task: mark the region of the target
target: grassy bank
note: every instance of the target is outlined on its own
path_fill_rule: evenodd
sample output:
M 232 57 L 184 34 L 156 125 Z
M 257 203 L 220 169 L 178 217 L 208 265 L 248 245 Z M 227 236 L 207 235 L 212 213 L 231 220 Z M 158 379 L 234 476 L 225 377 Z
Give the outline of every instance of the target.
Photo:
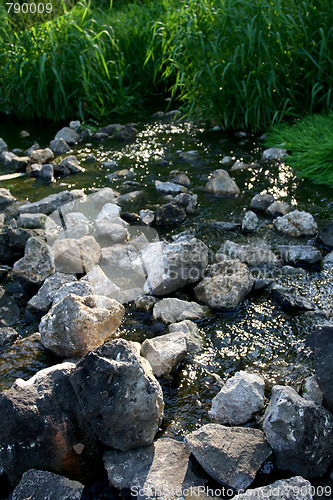
M 311 113 L 331 110 L 333 105 L 333 11 L 330 0 L 307 0 L 301 1 L 271 0 L 161 0 L 154 2 L 114 2 L 112 8 L 105 2 L 103 8 L 95 8 L 96 2 L 78 5 L 71 11 L 48 23 L 22 31 L 14 31 L 3 18 L 0 30 L 0 111 L 27 117 L 44 117 L 56 120 L 78 118 L 103 122 L 115 113 L 127 112 L 146 96 L 155 93 L 168 91 L 182 100 L 185 110 L 196 118 L 220 124 L 223 128 L 246 128 L 254 131 L 263 129 L 286 118 L 295 118 Z

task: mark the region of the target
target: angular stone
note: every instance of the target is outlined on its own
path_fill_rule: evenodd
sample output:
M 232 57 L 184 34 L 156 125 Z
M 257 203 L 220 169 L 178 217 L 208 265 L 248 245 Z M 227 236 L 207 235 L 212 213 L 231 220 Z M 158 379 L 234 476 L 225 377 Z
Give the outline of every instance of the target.
M 101 188 L 99 189 L 95 192 L 90 195 L 89 196 L 89 201 L 96 210 L 100 211 L 103 207 L 104 205 L 108 203 L 115 204 L 115 193 L 113 189 L 109 187 L 104 187 L 106 188 Z
M 71 282 L 66 282 L 58 289 L 54 295 L 52 305 L 53 306 L 64 299 L 66 297 L 71 294 L 81 297 L 85 297 L 89 295 L 98 295 L 94 294 L 92 286 L 88 282 L 81 280 L 76 280 Z
M 49 183 L 53 182 L 54 180 L 54 168 L 52 164 L 34 164 L 30 166 L 30 173 L 31 177 L 33 177 L 39 179 L 44 182 Z
M 320 251 L 316 248 L 312 246 L 308 245 L 277 245 L 276 250 L 286 263 L 293 265 L 300 265 L 304 264 L 307 265 L 311 265 L 319 263 L 322 259 L 322 255 Z
M 205 307 L 200 305 L 195 302 L 190 302 L 182 300 L 175 298 L 164 298 L 155 304 L 153 310 L 153 316 L 155 320 L 161 319 L 165 324 L 174 323 L 182 321 L 188 319 L 193 320 L 198 319 L 206 315 L 209 310 Z
M 56 133 L 54 140 L 56 141 L 60 139 L 63 139 L 67 144 L 72 145 L 76 144 L 81 141 L 80 140 L 80 136 L 77 132 L 72 129 L 68 127 L 64 127 Z
M 0 327 L 0 347 L 13 343 L 18 337 L 19 336 L 17 332 L 17 331 L 10 327 Z M 1 310 L 1 304 L 0 306 L 0 312 Z M 0 319 L 0 325 L 1 323 L 1 317 Z M 0 300 L 0 305 L 1 303 L 1 298 Z
M 138 203 L 142 200 L 143 196 L 143 191 L 133 191 L 117 197 L 117 201 L 118 205 L 122 207 L 122 208 L 130 206 Z
M 333 264 L 333 251 L 332 251 L 324 257 L 323 262 L 324 267 L 331 268 Z
M 27 203 L 19 207 L 19 213 L 43 213 L 48 215 L 55 211 L 62 206 L 67 204 L 76 200 L 82 200 L 86 197 L 83 190 L 73 190 L 71 191 L 63 191 L 59 193 L 52 194 L 43 199 L 36 202 L 31 203 Z
M 83 238 L 77 239 L 70 238 L 58 240 L 53 244 L 52 249 L 54 254 L 56 270 L 60 272 L 71 273 L 86 273 L 92 269 L 98 262 L 101 255 L 101 248 L 93 236 L 85 236 Z
M 44 164 L 50 163 L 54 158 L 54 154 L 50 148 L 46 148 L 44 149 L 37 149 L 33 150 L 30 154 L 30 161 L 31 163 Z
M 21 214 L 17 220 L 17 226 L 26 229 L 45 229 L 45 227 L 47 216 L 44 214 Z
M 281 216 L 283 216 L 289 213 L 292 209 L 292 208 L 288 203 L 279 201 L 275 201 L 266 209 L 266 214 L 275 218 Z
M 327 324 L 325 325 L 318 325 L 315 330 L 314 362 L 316 379 L 317 379 L 319 386 L 323 392 L 329 408 L 333 413 L 333 324 Z
M 264 409 L 264 396 L 265 382 L 259 375 L 248 373 L 244 371 L 239 371 L 234 376 L 229 379 L 218 394 L 212 399 L 212 407 L 209 413 L 211 418 L 216 422 L 221 424 L 240 425 L 244 424 L 250 420 L 254 414 Z
M 324 475 L 333 457 L 333 417 L 328 411 L 312 402 L 307 401 L 297 394 L 293 388 L 278 385 L 273 387 L 271 400 L 266 410 L 263 422 L 263 429 L 269 443 L 273 450 L 277 466 L 282 470 L 287 470 L 295 474 L 302 474 L 305 478 L 320 477 Z
M 236 427 L 227 427 L 217 424 L 208 424 L 185 436 L 185 441 L 200 464 L 212 478 L 223 485 L 239 490 L 247 488 L 253 481 L 261 465 L 268 457 L 272 452 L 266 441 L 263 432 L 257 429 Z
M 0 208 L 2 209 L 7 206 L 15 202 L 16 201 L 14 197 L 11 194 L 9 190 L 4 188 L 0 188 Z
M 187 345 L 185 337 L 176 333 L 171 333 L 150 339 L 146 339 L 143 343 L 141 349 L 141 355 L 147 359 L 152 368 L 153 374 L 157 377 L 162 377 L 168 380 L 172 379 L 171 374 L 178 366 L 181 361 L 186 357 L 187 351 Z
M 252 232 L 256 230 L 258 226 L 259 223 L 257 215 L 253 212 L 251 211 L 247 211 L 243 219 L 242 224 L 242 230 L 245 232 Z
M 276 229 L 281 232 L 289 235 L 298 237 L 301 236 L 312 236 L 316 234 L 318 228 L 313 216 L 309 213 L 303 211 L 295 210 L 294 211 L 284 216 L 276 218 L 273 223 Z
M 181 207 L 185 208 L 187 214 L 190 214 L 194 212 L 196 208 L 198 201 L 198 197 L 196 194 L 186 193 L 180 193 L 174 197 L 174 202 Z
M 186 220 L 186 213 L 184 209 L 176 204 L 172 202 L 173 203 L 168 203 L 159 207 L 156 211 L 155 216 L 155 226 L 161 226 L 176 225 L 180 224 Z
M 195 323 L 190 320 L 184 320 L 179 322 L 171 324 L 167 327 L 170 333 L 177 333 L 177 335 L 182 336 L 186 339 L 187 349 L 188 352 L 192 353 L 202 351 L 203 347 L 202 341 L 199 329 Z
M 288 479 L 279 480 L 269 485 L 260 487 L 253 489 L 249 489 L 244 493 L 234 496 L 232 500 L 261 500 L 265 499 L 276 500 L 312 500 L 313 498 L 312 494 L 313 488 L 310 482 L 304 479 L 300 476 L 296 476 Z
M 263 264 L 275 264 L 279 261 L 268 244 L 262 240 L 258 240 L 255 244 L 238 244 L 229 240 L 226 240 L 215 255 L 216 260 L 219 261 L 234 259 L 252 266 Z
M 250 203 L 250 208 L 253 210 L 260 212 L 264 212 L 274 201 L 274 197 L 270 194 L 256 194 L 252 199 Z
M 75 275 L 56 272 L 52 275 L 47 278 L 46 279 L 36 295 L 35 295 L 28 301 L 28 306 L 32 308 L 42 312 L 46 312 L 51 306 L 54 299 L 55 294 L 63 284 L 71 282 L 76 279 Z
M 262 160 L 269 161 L 282 161 L 285 156 L 288 156 L 286 150 L 281 148 L 273 147 L 263 151 Z
M 149 295 L 145 295 L 138 297 L 135 301 L 135 305 L 136 309 L 141 310 L 143 310 L 147 312 L 152 309 L 153 309 L 154 305 L 158 302 L 158 299 Z
M 176 176 L 171 182 L 182 185 L 186 187 L 189 187 L 191 183 L 190 179 L 189 178 L 186 174 L 182 173 L 178 174 Z
M 8 151 L 8 147 L 4 140 L 1 137 L 0 140 L 0 153 L 7 151 Z
M 211 179 L 207 183 L 205 187 L 205 192 L 210 193 L 217 195 L 238 195 L 240 192 L 240 190 L 236 183 L 229 175 L 225 170 L 221 169 L 215 171 L 212 175 Z
M 141 222 L 145 224 L 146 225 L 151 225 L 153 222 L 155 218 L 155 214 L 152 210 L 146 209 L 144 210 L 140 210 L 140 212 L 139 213 Z
M 109 298 L 117 300 L 119 302 L 124 303 L 125 299 L 124 294 L 120 288 L 109 278 L 99 266 L 96 266 L 88 272 L 84 278 L 91 287 L 93 291 L 93 294 L 105 296 Z
M 12 500 L 24 500 L 28 499 L 35 500 L 80 500 L 82 496 L 84 485 L 77 481 L 74 481 L 62 476 L 50 472 L 39 470 L 31 469 L 24 473 L 20 482 L 13 492 Z
M 333 248 L 333 222 L 330 222 L 330 223 L 324 226 L 320 231 L 318 235 L 318 238 L 321 243 L 327 247 L 331 249 Z
M 70 174 L 74 174 L 82 172 L 85 172 L 85 168 L 81 166 L 80 165 L 76 157 L 72 155 L 67 157 L 62 160 L 61 161 L 57 168 L 65 171 L 68 170 Z
M 4 288 L 0 287 L 0 327 L 7 327 L 18 323 L 20 314 L 20 310 L 9 294 L 7 294 Z
M 14 171 L 25 171 L 29 163 L 30 159 L 30 158 L 25 156 L 23 157 L 18 156 L 11 152 L 3 151 L 5 152 L 0 153 L 0 164 L 1 164 L 7 168 L 9 168 Z
M 315 376 L 310 376 L 305 379 L 302 394 L 303 399 L 314 402 L 316 404 L 320 405 L 322 404 L 324 395 L 318 384 L 317 380 Z
M 13 267 L 13 271 L 15 275 L 32 283 L 41 285 L 45 280 L 47 278 L 55 272 L 54 256 L 52 251 L 48 245 L 42 240 L 38 238 L 32 237 L 27 240 L 24 257 L 15 263 Z
M 151 445 L 161 422 L 164 406 L 162 389 L 152 373 L 149 363 L 139 355 L 139 345 L 122 339 L 118 339 L 107 343 L 90 352 L 79 361 L 71 378 L 71 382 L 75 390 L 84 418 L 89 421 L 92 429 L 102 443 L 108 447 L 124 451 Z
M 182 493 L 189 489 L 192 492 L 203 490 L 208 486 L 206 478 L 196 472 L 196 464 L 187 446 L 183 443 L 170 438 L 163 438 L 154 442 L 151 446 L 125 452 L 114 450 L 105 451 L 104 461 L 110 484 L 121 492 L 131 490 L 134 496 L 140 492 L 139 499 L 144 500 L 158 499 L 169 500 L 177 500 L 183 497 Z
M 183 186 L 182 185 L 167 181 L 168 182 L 162 182 L 158 180 L 155 180 L 155 187 L 157 191 L 159 191 L 171 194 L 176 194 L 183 193 L 187 191 L 187 189 Z
M 246 265 L 237 260 L 226 260 L 208 267 L 206 271 L 206 277 L 194 288 L 194 292 L 196 299 L 208 305 L 212 308 L 221 310 L 226 309 L 235 309 L 240 303 L 251 291 L 254 283 L 254 279 Z
M 53 306 L 50 310 L 42 319 L 39 326 L 39 331 L 41 334 L 41 341 L 45 348 L 62 357 L 79 357 L 85 354 L 90 350 L 102 344 L 116 334 L 116 332 L 121 323 L 125 311 L 123 306 L 115 300 L 100 296 L 88 296 L 80 297 L 76 295 L 70 294 Z
M 70 151 L 70 147 L 67 143 L 63 138 L 58 138 L 60 139 L 55 139 L 50 142 L 50 148 L 53 152 L 54 154 L 58 156 L 66 153 Z
M 287 311 L 311 311 L 315 309 L 315 305 L 311 301 L 300 295 L 294 294 L 287 289 L 282 287 L 278 285 L 273 285 L 270 292 L 273 299 L 281 308 Z

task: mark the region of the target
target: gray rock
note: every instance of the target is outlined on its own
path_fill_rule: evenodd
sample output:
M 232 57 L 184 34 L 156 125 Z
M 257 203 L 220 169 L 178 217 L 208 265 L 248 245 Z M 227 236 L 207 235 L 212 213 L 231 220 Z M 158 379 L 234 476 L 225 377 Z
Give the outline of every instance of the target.
M 281 216 L 283 216 L 289 213 L 292 209 L 292 208 L 288 203 L 279 201 L 275 201 L 267 208 L 266 213 L 268 215 L 275 218 Z
M 294 294 L 287 289 L 282 287 L 278 285 L 273 285 L 270 291 L 272 297 L 275 302 L 283 309 L 287 311 L 312 311 L 315 309 L 315 305 L 311 301 L 300 295 Z
M 74 174 L 82 172 L 85 172 L 85 168 L 79 165 L 79 163 L 76 157 L 72 155 L 63 159 L 58 166 L 58 169 L 64 170 L 65 172 L 66 168 L 69 172 L 69 173 Z
M 269 161 L 282 161 L 285 156 L 288 156 L 286 150 L 281 148 L 273 147 L 263 151 L 262 160 Z
M 135 172 L 132 171 L 128 169 L 122 169 L 110 174 L 106 175 L 106 180 L 110 182 L 115 181 L 131 180 L 135 178 Z
M 314 362 L 316 379 L 317 379 L 319 386 L 323 392 L 328 405 L 331 411 L 333 411 L 333 324 L 327 324 L 325 325 L 318 325 L 315 330 Z
M 175 333 L 171 333 L 150 339 L 146 339 L 143 343 L 141 349 L 141 355 L 148 360 L 152 368 L 153 374 L 157 377 L 162 377 L 168 380 L 172 379 L 171 373 L 174 372 L 180 363 L 186 357 L 187 351 L 187 345 L 185 336 Z
M 18 323 L 19 318 L 20 314 L 20 310 L 16 304 L 12 299 L 6 292 L 4 288 L 0 287 L 0 327 L 7 327 Z
M 105 161 L 102 163 L 103 167 L 108 168 L 113 168 L 117 166 L 117 161 L 115 160 L 107 160 L 109 161 Z
M 279 480 L 269 485 L 260 487 L 253 489 L 249 489 L 244 493 L 234 496 L 232 500 L 261 500 L 265 499 L 276 500 L 312 500 L 313 498 L 312 494 L 313 488 L 310 482 L 304 479 L 300 476 L 296 476 L 288 479 Z
M 242 224 L 242 231 L 247 232 L 252 232 L 256 230 L 258 226 L 259 223 L 257 215 L 253 212 L 251 211 L 247 211 L 243 219 Z
M 324 257 L 322 262 L 323 262 L 324 267 L 326 267 L 331 268 L 333 264 L 333 251 L 332 251 Z
M 313 216 L 309 213 L 303 211 L 295 210 L 294 211 L 284 216 L 276 218 L 273 223 L 275 227 L 278 231 L 289 235 L 298 237 L 301 236 L 312 236 L 316 234 L 318 228 Z
M 212 175 L 211 179 L 207 183 L 205 187 L 205 192 L 210 193 L 217 195 L 238 195 L 240 192 L 240 190 L 236 183 L 229 175 L 225 170 L 221 169 L 215 171 Z
M 54 254 L 48 245 L 44 241 L 39 238 L 34 237 L 30 237 L 26 243 L 24 257 L 15 263 L 13 267 L 13 271 L 15 275 L 28 281 L 28 282 L 40 285 L 51 275 L 55 272 Z
M 236 230 L 241 228 L 241 223 L 235 222 L 217 221 L 218 222 L 213 222 L 209 224 L 210 227 L 218 229 L 225 231 L 231 231 Z
M 121 219 L 114 218 L 114 222 L 111 220 L 107 220 L 100 222 L 95 222 L 94 226 L 96 239 L 101 246 L 112 246 L 110 245 L 125 243 L 128 237 L 128 233 L 126 227 L 124 227 L 124 221 Z
M 7 151 L 8 151 L 8 147 L 4 140 L 1 137 L 0 140 L 0 153 Z
M 276 264 L 278 260 L 271 248 L 267 243 L 262 240 L 258 240 L 253 244 L 238 244 L 229 240 L 226 240 L 215 255 L 216 260 L 220 261 L 233 259 L 238 260 L 249 265 L 254 266 L 262 264 Z
M 221 161 L 221 164 L 224 165 L 231 163 L 231 162 L 235 160 L 230 156 L 224 156 Z
M 188 213 L 189 214 L 194 212 L 198 202 L 198 197 L 196 194 L 186 193 L 180 193 L 174 197 L 174 202 L 181 207 L 185 208 L 187 214 Z
M 17 331 L 10 327 L 0 327 L 0 347 L 13 343 L 18 337 L 19 336 L 17 332 Z M 1 310 L 1 297 L 0 299 L 0 312 Z M 0 318 L 0 322 L 1 324 L 1 320 Z M 1 295 L 1 290 L 0 293 Z M 1 311 L 0 314 L 1 316 Z
M 140 210 L 140 212 L 139 213 L 141 222 L 146 225 L 151 225 L 154 221 L 155 217 L 155 213 L 151 210 L 150 209 L 146 209 L 144 210 Z
M 14 197 L 11 194 L 9 190 L 4 188 L 0 188 L 0 208 L 2 209 L 7 206 L 15 202 L 16 201 Z
M 182 173 L 180 173 L 176 175 L 176 176 L 171 182 L 182 185 L 186 187 L 189 187 L 191 183 L 190 179 L 189 178 L 186 174 Z
M 89 200 L 92 205 L 95 209 L 100 211 L 103 207 L 104 205 L 108 203 L 115 204 L 116 202 L 115 197 L 115 193 L 113 189 L 109 187 L 104 187 L 106 188 L 101 188 L 99 189 L 95 192 L 90 195 L 89 196 Z
M 43 149 L 37 149 L 33 150 L 30 154 L 30 161 L 33 165 L 33 163 L 42 164 L 47 164 L 51 162 L 54 158 L 54 155 L 51 149 L 47 148 Z
M 250 203 L 250 208 L 253 210 L 260 212 L 265 212 L 268 207 L 274 202 L 274 197 L 270 194 L 256 194 L 252 199 Z
M 100 211 L 97 215 L 94 222 L 98 223 L 107 222 L 107 221 L 112 222 L 115 220 L 118 220 L 120 215 L 121 209 L 115 202 L 108 202 L 110 203 L 105 203 Z M 125 224 L 124 220 L 122 224 Z
M 135 305 L 136 309 L 141 310 L 143 310 L 147 312 L 152 309 L 159 299 L 155 297 L 148 295 L 144 295 L 139 297 L 135 300 Z
M 328 411 L 312 402 L 307 401 L 297 394 L 293 388 L 276 385 L 272 390 L 272 397 L 264 416 L 263 427 L 267 440 L 272 448 L 277 465 L 282 470 L 287 470 L 295 474 L 302 474 L 305 478 L 320 477 L 324 475 L 333 457 L 333 417 Z
M 239 371 L 234 376 L 229 379 L 218 394 L 212 399 L 212 407 L 209 413 L 211 418 L 216 422 L 221 424 L 240 425 L 244 424 L 252 418 L 254 414 L 264 409 L 264 396 L 265 382 L 259 375 L 248 373 L 244 371 Z
M 144 247 L 141 251 L 141 257 L 148 275 L 145 287 L 145 292 L 159 296 L 164 296 L 200 280 L 208 263 L 208 247 L 201 241 L 195 238 L 189 238 L 168 244 L 164 242 L 158 242 L 152 243 Z
M 205 489 L 207 485 L 207 479 L 196 473 L 194 461 L 187 446 L 183 443 L 170 438 L 163 438 L 156 441 L 149 447 L 123 452 L 112 450 L 106 451 L 104 455 L 104 461 L 110 484 L 121 492 L 131 490 L 133 496 L 140 492 L 138 496 L 141 500 L 161 499 L 166 500 L 176 500 L 184 498 L 182 492 L 188 490 L 194 493 L 198 487 Z
M 43 213 L 48 215 L 55 211 L 59 208 L 67 204 L 76 200 L 84 200 L 86 196 L 82 190 L 74 190 L 70 191 L 63 191 L 59 193 L 52 194 L 43 199 L 33 203 L 27 203 L 19 207 L 19 213 Z
M 323 397 L 324 397 L 323 393 L 319 386 L 315 376 L 310 376 L 305 379 L 302 394 L 303 399 L 314 402 L 316 404 L 321 405 L 323 401 Z
M 52 164 L 34 164 L 30 166 L 30 173 L 31 177 L 33 177 L 39 179 L 44 182 L 49 183 L 53 182 L 54 180 L 54 168 Z
M 81 500 L 84 485 L 77 481 L 74 481 L 62 476 L 50 472 L 32 469 L 24 473 L 20 482 L 13 492 L 12 500 L 38 500 Z
M 68 145 L 72 145 L 76 144 L 81 141 L 80 140 L 81 138 L 79 134 L 74 130 L 68 127 L 64 127 L 56 133 L 54 140 L 56 141 L 60 139 L 63 139 Z
M 117 201 L 118 205 L 122 207 L 122 208 L 131 206 L 137 204 L 142 200 L 143 196 L 143 191 L 133 191 L 117 197 Z
M 47 216 L 44 214 L 32 214 L 26 213 L 28 214 L 21 214 L 17 220 L 17 226 L 26 229 L 45 229 L 46 222 Z
M 167 181 L 168 182 L 162 182 L 158 180 L 155 180 L 155 187 L 157 191 L 160 191 L 171 194 L 176 194 L 183 193 L 187 191 L 187 189 L 183 186 L 182 185 Z
M 257 429 L 236 427 L 227 427 L 217 424 L 207 424 L 195 431 L 185 437 L 186 442 L 193 454 L 200 464 L 212 478 L 223 485 L 239 490 L 247 488 L 253 481 L 257 472 L 264 461 L 271 454 L 271 450 L 266 441 L 263 432 Z
M 122 339 L 118 339 L 107 343 L 90 352 L 79 361 L 74 372 L 71 377 L 71 381 L 76 393 L 82 413 L 101 442 L 108 447 L 124 451 L 151 445 L 162 419 L 164 406 L 162 389 L 152 373 L 149 363 L 139 355 L 139 345 Z
M 21 157 L 11 152 L 3 151 L 5 152 L 0 153 L 0 164 L 1 164 L 5 167 L 10 169 L 14 171 L 25 171 L 29 163 L 30 159 L 28 156 Z
M 318 238 L 321 243 L 326 247 L 332 249 L 333 247 L 333 222 L 330 222 L 330 223 L 324 226 L 320 231 L 318 235 Z
M 170 333 L 176 333 L 182 336 L 186 339 L 187 349 L 188 352 L 192 353 L 202 351 L 203 347 L 202 341 L 199 329 L 195 323 L 190 320 L 184 320 L 179 322 L 171 324 L 167 327 Z
M 249 167 L 249 165 L 239 160 L 237 160 L 233 165 L 230 170 L 232 172 L 242 171 L 248 169 Z
M 171 202 L 163 205 L 159 207 L 156 211 L 155 216 L 155 226 L 165 226 L 176 225 L 180 224 L 185 221 L 187 216 L 186 211 L 175 203 Z
M 56 292 L 61 288 L 63 284 L 72 282 L 76 279 L 75 275 L 56 272 L 56 273 L 50 276 L 46 279 L 36 295 L 35 295 L 29 300 L 28 305 L 29 307 L 37 310 L 42 312 L 46 312 L 51 306 L 55 296 Z
M 54 306 L 61 301 L 66 297 L 71 294 L 81 297 L 85 297 L 89 295 L 99 295 L 94 292 L 93 287 L 86 281 L 80 280 L 80 281 L 76 280 L 71 282 L 66 282 L 60 286 L 60 288 L 55 292 L 52 303 L 52 306 Z M 99 294 L 102 295 L 104 294 Z
M 80 297 L 76 295 L 70 294 L 53 306 L 50 310 L 42 319 L 39 326 L 39 331 L 41 334 L 41 341 L 45 348 L 62 357 L 79 357 L 116 335 L 116 332 L 121 323 L 125 311 L 123 306 L 115 300 L 105 297 L 92 295 Z
M 77 131 L 80 131 L 81 127 L 81 122 L 78 120 L 72 120 L 69 125 L 70 128 Z
M 125 294 L 123 292 L 104 272 L 99 266 L 96 266 L 90 270 L 82 280 L 83 283 L 86 280 L 90 287 L 92 288 L 93 294 L 105 296 L 109 298 L 114 299 L 122 303 L 126 302 Z
M 85 236 L 79 239 L 69 238 L 58 240 L 53 244 L 52 249 L 54 254 L 56 270 L 60 272 L 69 273 L 86 273 L 92 269 L 98 262 L 101 255 L 101 248 L 93 236 Z
M 306 245 L 277 245 L 276 250 L 283 260 L 289 264 L 294 265 L 300 265 L 304 264 L 307 265 L 311 265 L 319 263 L 322 259 L 322 255 L 320 251 L 316 248 L 312 246 Z
M 226 260 L 208 267 L 206 271 L 206 276 L 194 289 L 195 298 L 214 309 L 236 309 L 240 303 L 251 291 L 254 283 L 254 279 L 246 265 L 236 260 Z
M 153 310 L 153 316 L 155 320 L 161 319 L 165 324 L 174 323 L 182 321 L 188 319 L 193 320 L 198 319 L 204 316 L 208 313 L 208 308 L 204 307 L 200 305 L 195 302 L 190 302 L 182 300 L 175 298 L 164 298 L 155 304 Z
M 54 154 L 58 156 L 66 153 L 70 151 L 70 147 L 67 143 L 63 138 L 58 138 L 60 139 L 55 139 L 50 142 L 50 148 L 53 152 Z

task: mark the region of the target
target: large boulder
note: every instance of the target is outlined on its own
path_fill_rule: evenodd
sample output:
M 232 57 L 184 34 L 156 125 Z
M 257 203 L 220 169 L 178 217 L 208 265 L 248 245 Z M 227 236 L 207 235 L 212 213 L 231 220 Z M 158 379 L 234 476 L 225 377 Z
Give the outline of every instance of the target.
M 253 489 L 249 489 L 244 493 L 239 494 L 233 497 L 233 500 L 261 500 L 265 499 L 276 500 L 312 500 L 313 498 L 312 493 L 313 487 L 309 481 L 300 476 L 296 476 L 288 479 L 279 480 L 269 485 L 260 487 Z
M 278 218 L 274 220 L 273 224 L 278 231 L 289 235 L 297 237 L 302 236 L 312 236 L 316 234 L 318 227 L 312 215 L 304 211 L 294 210 L 294 211 Z
M 325 396 L 325 398 L 330 409 L 333 413 L 333 324 L 329 324 L 325 325 L 320 325 L 316 327 L 315 332 L 314 359 L 315 372 L 318 383 Z
M 175 298 L 165 298 L 155 304 L 153 308 L 153 316 L 155 320 L 161 319 L 166 324 L 180 322 L 187 319 L 194 320 L 198 319 L 204 316 L 209 312 L 208 308 L 202 306 L 195 302 L 191 302 L 182 300 Z
M 82 496 L 84 485 L 78 481 L 74 481 L 62 476 L 50 472 L 39 470 L 31 469 L 24 473 L 20 482 L 13 492 L 12 500 L 38 500 L 80 500 Z
M 263 264 L 275 264 L 279 261 L 268 244 L 262 240 L 258 240 L 253 244 L 240 244 L 227 240 L 222 245 L 216 254 L 215 257 L 217 261 L 235 259 L 252 266 Z
M 206 276 L 194 289 L 195 298 L 214 309 L 235 309 L 240 303 L 251 291 L 254 283 L 254 279 L 246 265 L 237 260 L 226 260 L 209 266 L 206 271 Z
M 107 343 L 90 352 L 81 359 L 71 377 L 71 382 L 75 390 L 83 416 L 90 424 L 92 429 L 100 441 L 106 446 L 124 451 L 151 445 L 161 422 L 164 408 L 162 389 L 153 375 L 149 363 L 139 355 L 140 345 L 121 339 Z
M 90 295 L 82 297 L 73 294 L 69 294 L 53 306 L 47 314 L 42 318 L 39 328 L 42 343 L 45 347 L 59 356 L 64 357 L 79 357 L 114 336 L 124 316 L 124 307 L 116 301 L 107 297 Z
M 53 252 L 45 242 L 39 238 L 34 237 L 30 237 L 26 243 L 24 257 L 15 263 L 13 267 L 13 271 L 15 275 L 26 280 L 31 283 L 40 285 L 51 275 L 55 272 L 55 265 Z
M 205 192 L 217 195 L 237 195 L 241 192 L 235 181 L 229 176 L 228 172 L 222 169 L 214 171 L 211 177 L 207 183 L 205 187 Z
M 66 238 L 58 240 L 51 246 L 54 254 L 56 270 L 59 272 L 68 273 L 86 273 L 92 269 L 99 261 L 101 254 L 101 248 L 93 236 L 85 236 L 79 239 L 71 238 Z
M 267 440 L 272 448 L 277 465 L 282 470 L 287 470 L 295 474 L 301 475 L 306 478 L 319 477 L 324 475 L 333 457 L 333 417 L 328 411 L 310 401 L 305 400 L 290 387 L 281 386 L 277 385 L 273 387 L 271 400 L 264 415 L 263 427 Z
M 43 213 L 48 215 L 55 211 L 59 208 L 63 206 L 76 200 L 84 200 L 86 196 L 82 190 L 76 190 L 68 191 L 66 190 L 59 193 L 52 194 L 43 199 L 36 202 L 31 203 L 27 203 L 19 207 L 19 213 Z
M 271 450 L 267 443 L 263 432 L 257 429 L 236 427 L 227 427 L 217 424 L 208 424 L 185 436 L 185 441 L 195 457 L 201 465 L 211 477 L 221 484 L 238 490 L 247 488 L 253 481 L 261 465 L 268 457 L 271 453 Z
M 143 500 L 159 499 L 168 500 L 177 500 L 183 497 L 182 493 L 189 490 L 193 493 L 205 490 L 208 485 L 208 477 L 204 477 L 196 472 L 196 464 L 187 446 L 183 443 L 170 438 L 163 438 L 154 442 L 151 446 L 125 452 L 114 450 L 105 451 L 104 462 L 110 484 L 126 496 L 126 491 L 131 491 L 133 497 L 137 497 Z
M 148 275 L 145 287 L 145 291 L 158 296 L 165 296 L 190 284 L 197 282 L 202 278 L 203 272 L 208 264 L 208 249 L 206 245 L 196 238 L 190 237 L 186 239 L 167 244 L 163 242 L 157 242 L 149 244 L 142 249 L 141 254 Z
M 28 307 L 34 309 L 38 311 L 45 312 L 51 307 L 55 295 L 57 291 L 61 288 L 63 284 L 67 283 L 72 282 L 76 279 L 75 275 L 56 272 L 52 275 L 47 278 L 46 279 L 36 295 L 31 298 L 28 303 Z
M 254 414 L 260 411 L 264 408 L 264 391 L 265 385 L 264 381 L 259 375 L 248 373 L 244 371 L 240 371 L 228 380 L 219 393 L 212 399 L 212 407 L 210 413 L 210 417 L 216 422 L 221 424 L 240 425 L 244 424 L 252 418 Z

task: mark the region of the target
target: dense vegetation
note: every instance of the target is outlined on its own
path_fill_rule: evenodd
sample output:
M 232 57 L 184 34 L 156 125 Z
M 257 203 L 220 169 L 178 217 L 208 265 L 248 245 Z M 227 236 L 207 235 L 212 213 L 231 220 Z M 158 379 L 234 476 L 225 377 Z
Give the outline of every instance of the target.
M 244 127 L 254 131 L 263 129 L 286 118 L 295 118 L 311 113 L 333 110 L 333 12 L 331 0 L 181 0 L 161 0 L 149 2 L 129 1 L 79 3 L 72 10 L 49 22 L 23 30 L 14 30 L 2 9 L 0 33 L 0 110 L 21 116 L 50 118 L 54 120 L 78 118 L 102 122 L 115 113 L 125 112 L 138 104 L 142 98 L 153 93 L 169 92 L 182 101 L 185 110 L 197 118 L 219 124 L 224 128 Z

